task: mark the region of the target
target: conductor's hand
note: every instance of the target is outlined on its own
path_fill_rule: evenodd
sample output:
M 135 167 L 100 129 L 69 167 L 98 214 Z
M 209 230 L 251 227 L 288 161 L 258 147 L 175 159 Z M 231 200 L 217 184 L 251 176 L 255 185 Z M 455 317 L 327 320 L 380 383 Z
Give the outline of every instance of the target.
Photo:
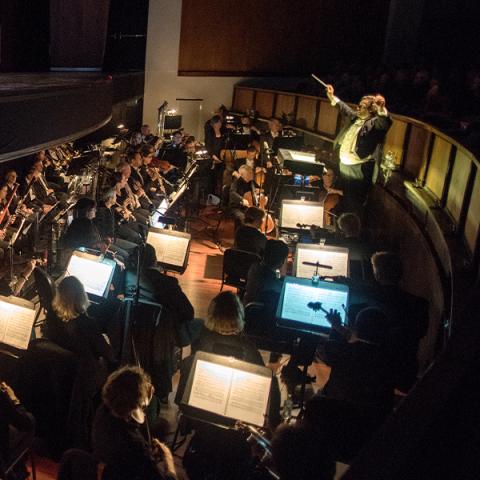
M 341 318 L 340 313 L 336 310 L 331 308 L 329 312 L 326 316 L 327 321 L 331 324 L 333 328 L 338 328 L 342 326 Z
M 385 99 L 382 95 L 378 95 L 378 93 L 375 97 L 375 103 L 381 111 L 384 107 L 385 109 Z
M 334 96 L 334 87 L 332 85 L 328 84 L 326 87 L 326 93 L 329 99 L 332 99 Z

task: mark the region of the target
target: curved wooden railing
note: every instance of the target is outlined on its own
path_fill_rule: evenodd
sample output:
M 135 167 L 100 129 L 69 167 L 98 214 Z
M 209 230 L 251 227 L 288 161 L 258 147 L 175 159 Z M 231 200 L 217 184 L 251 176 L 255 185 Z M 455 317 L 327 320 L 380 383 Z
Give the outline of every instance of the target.
M 480 163 L 473 153 L 433 126 L 409 117 L 392 114 L 393 123 L 386 137 L 383 148 L 384 153 L 390 151 L 395 154 L 398 169 L 391 182 L 375 198 L 381 198 L 386 207 L 392 204 L 385 195 L 396 200 L 409 215 L 409 223 L 416 221 L 417 231 L 421 233 L 437 265 L 439 282 L 442 286 L 442 299 L 436 299 L 438 331 L 429 339 L 430 343 L 442 344 L 438 335 L 442 330 L 442 324 L 446 323 L 448 335 L 455 309 L 454 298 L 456 268 L 461 265 L 460 269 L 474 271 L 478 266 L 480 250 Z M 261 118 L 287 116 L 292 126 L 305 132 L 309 142 L 316 139 L 319 143 L 332 142 L 341 127 L 338 111 L 326 98 L 280 91 L 240 86 L 235 86 L 231 108 L 238 113 L 252 109 L 258 111 Z M 393 228 L 397 236 L 403 232 L 396 224 Z M 425 361 L 431 360 L 433 355 L 433 344 Z

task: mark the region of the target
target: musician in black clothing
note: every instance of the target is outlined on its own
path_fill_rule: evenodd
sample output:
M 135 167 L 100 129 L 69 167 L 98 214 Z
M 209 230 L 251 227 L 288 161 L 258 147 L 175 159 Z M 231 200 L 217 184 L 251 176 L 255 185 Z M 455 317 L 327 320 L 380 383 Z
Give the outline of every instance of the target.
M 275 138 L 282 136 L 282 131 L 283 127 L 282 122 L 278 119 L 272 116 L 268 123 L 268 130 L 261 135 L 260 140 L 262 150 L 262 154 L 267 145 L 269 149 L 273 148 Z
M 16 395 L 13 389 L 6 382 L 2 381 L 0 383 L 0 473 L 4 472 L 5 466 L 11 463 L 13 459 L 17 458 L 24 448 L 30 444 L 34 434 L 35 426 L 35 420 L 31 413 L 26 410 Z M 7 480 L 14 479 L 27 478 L 28 476 L 24 461 L 20 461 L 14 468 Z
M 216 193 L 220 191 L 220 186 L 222 181 L 224 165 L 223 161 L 221 158 L 221 152 L 225 147 L 225 135 L 222 129 L 222 118 L 216 114 L 210 121 L 211 130 L 208 130 L 208 135 L 206 132 L 205 140 L 205 144 L 207 151 L 211 158 L 212 162 L 211 182 L 210 189 L 212 193 Z
M 144 410 L 150 403 L 155 392 L 150 378 L 140 367 L 126 366 L 116 371 L 110 375 L 102 390 L 102 398 L 103 402 L 96 412 L 93 428 L 93 451 L 96 458 L 106 464 L 102 479 L 107 480 L 176 480 L 176 473 L 172 455 L 168 447 L 155 438 L 150 441 L 145 433 L 144 424 L 146 420 Z
M 240 176 L 233 181 L 230 187 L 229 198 L 229 204 L 230 210 L 235 220 L 237 229 L 244 221 L 246 209 L 250 206 L 248 202 L 243 196 L 248 192 L 252 192 L 252 190 L 255 186 L 253 179 L 253 172 L 252 168 L 246 165 L 242 165 L 239 169 Z
M 126 258 L 131 255 L 138 245 L 142 243 L 142 238 L 138 231 L 129 228 L 127 224 L 118 224 L 124 218 L 115 210 L 116 198 L 116 192 L 114 188 L 110 188 L 103 196 L 103 201 L 97 206 L 96 215 L 93 221 L 97 228 L 103 241 L 106 243 L 123 257 Z
M 403 270 L 400 258 L 392 252 L 377 252 L 371 257 L 374 276 L 377 283 L 371 294 L 373 304 L 384 311 L 388 318 L 390 326 L 389 337 L 389 344 L 391 351 L 395 353 L 398 363 L 395 375 L 395 387 L 400 390 L 406 392 L 412 387 L 416 380 L 419 366 L 417 356 L 420 341 L 427 333 L 429 321 L 428 312 L 429 306 L 426 300 L 403 290 L 400 286 Z
M 244 224 L 236 230 L 235 235 L 234 248 L 251 252 L 262 256 L 267 240 L 266 236 L 260 231 L 265 215 L 265 211 L 256 207 L 249 207 L 245 213 Z

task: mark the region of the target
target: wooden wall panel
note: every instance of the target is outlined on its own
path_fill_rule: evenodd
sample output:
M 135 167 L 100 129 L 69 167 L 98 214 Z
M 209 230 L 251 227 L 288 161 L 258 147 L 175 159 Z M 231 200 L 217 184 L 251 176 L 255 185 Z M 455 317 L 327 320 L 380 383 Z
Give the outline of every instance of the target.
M 418 178 L 423 179 L 423 174 L 422 172 L 426 162 L 431 135 L 426 129 L 413 125 L 412 125 L 406 154 L 404 160 L 403 172 L 411 178 Z
M 179 56 L 179 74 L 184 75 L 300 75 L 330 68 L 339 58 L 352 59 L 359 63 L 380 60 L 388 14 L 388 3 L 383 0 L 371 0 L 367 2 L 353 2 L 349 0 L 282 1 L 260 0 L 182 0 L 182 14 Z
M 465 192 L 471 168 L 471 159 L 461 149 L 457 150 L 451 179 L 446 203 L 446 207 L 457 224 L 459 223 Z
M 319 116 L 317 124 L 317 131 L 321 133 L 325 134 L 333 138 L 335 136 L 338 119 L 338 109 L 332 106 L 329 101 L 321 99 L 320 102 L 320 107 Z
M 269 118 L 273 116 L 273 112 L 275 96 L 274 92 L 263 92 L 259 91 L 256 95 L 255 104 L 255 108 L 259 113 L 260 117 Z
M 394 119 L 385 139 L 384 145 L 383 152 L 386 153 L 390 150 L 395 156 L 397 165 L 401 164 L 404 151 L 404 146 L 405 136 L 408 124 L 406 122 Z
M 438 199 L 442 199 L 443 190 L 447 173 L 450 153 L 452 145 L 448 142 L 440 137 L 437 136 L 435 139 L 431 158 L 426 177 L 426 186 Z
M 295 126 L 302 128 L 313 130 L 315 128 L 316 112 L 318 100 L 315 98 L 303 97 L 299 97 L 298 104 Z
M 294 113 L 295 103 L 295 96 L 293 95 L 282 94 L 278 94 L 277 99 L 275 110 L 275 117 L 281 118 L 283 114 L 289 115 Z
M 480 172 L 477 170 L 472 194 L 466 219 L 465 230 L 465 237 L 467 245 L 471 253 L 474 253 L 476 244 L 478 239 L 480 224 Z
M 233 107 L 234 111 L 245 112 L 250 109 L 253 108 L 254 92 L 253 90 L 245 89 L 239 87 L 235 87 L 234 103 Z

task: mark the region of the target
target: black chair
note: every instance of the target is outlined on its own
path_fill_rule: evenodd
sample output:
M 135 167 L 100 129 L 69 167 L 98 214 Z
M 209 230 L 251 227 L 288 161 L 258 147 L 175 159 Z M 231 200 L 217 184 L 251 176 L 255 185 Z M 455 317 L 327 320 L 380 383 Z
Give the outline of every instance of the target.
M 227 220 L 230 211 L 229 209 L 229 205 L 230 185 L 223 185 L 221 193 L 220 202 L 220 206 L 219 210 L 220 216 L 217 222 L 214 232 L 215 239 L 218 239 L 218 234 L 220 227 L 223 222 Z
M 252 264 L 261 260 L 260 256 L 254 253 L 242 250 L 232 248 L 225 250 L 224 254 L 223 263 L 222 281 L 220 290 L 222 290 L 224 285 L 232 286 L 236 288 L 239 295 L 243 295 L 246 286 L 249 268 Z
M 46 314 L 51 308 L 52 302 L 55 295 L 56 288 L 55 284 L 53 280 L 43 269 L 39 267 L 35 267 L 33 271 L 34 278 L 35 282 L 35 287 L 39 297 L 40 306 L 37 312 L 34 323 L 34 328 L 40 326 L 43 322 L 38 320 L 40 316 L 42 309 Z

